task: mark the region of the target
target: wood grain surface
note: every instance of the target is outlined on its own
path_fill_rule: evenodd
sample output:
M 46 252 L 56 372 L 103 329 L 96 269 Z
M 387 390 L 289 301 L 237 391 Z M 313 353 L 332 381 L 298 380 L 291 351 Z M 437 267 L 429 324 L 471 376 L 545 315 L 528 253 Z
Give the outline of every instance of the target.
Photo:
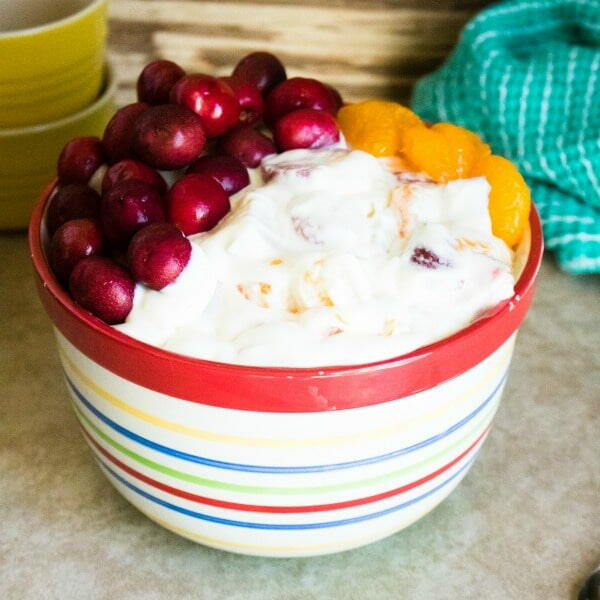
M 167 58 L 178 62 L 189 72 L 204 72 L 217 75 L 227 75 L 241 57 L 254 50 L 268 50 L 278 55 L 287 67 L 289 77 L 297 75 L 316 77 L 338 87 L 346 100 L 382 97 L 408 101 L 414 81 L 440 64 L 453 47 L 464 24 L 476 11 L 491 2 L 484 0 L 325 0 L 290 1 L 246 0 L 226 1 L 185 0 L 112 0 L 109 6 L 110 29 L 109 56 L 115 67 L 119 82 L 118 103 L 122 104 L 133 101 L 135 94 L 135 81 L 144 64 L 156 58 Z

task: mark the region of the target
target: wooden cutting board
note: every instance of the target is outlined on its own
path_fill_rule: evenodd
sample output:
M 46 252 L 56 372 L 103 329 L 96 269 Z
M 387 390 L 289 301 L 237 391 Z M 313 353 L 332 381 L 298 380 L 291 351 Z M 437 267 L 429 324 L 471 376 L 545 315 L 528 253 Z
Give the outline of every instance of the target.
M 349 101 L 379 97 L 408 101 L 414 81 L 440 64 L 453 47 L 464 24 L 479 9 L 488 4 L 490 0 L 310 0 L 302 2 L 287 0 L 274 1 L 262 0 L 215 1 L 195 0 L 112 0 L 109 9 L 110 22 L 109 57 L 114 64 L 120 82 L 118 100 L 121 105 L 133 100 L 136 77 L 144 64 L 156 58 L 168 58 L 177 62 L 190 72 L 203 72 L 219 75 L 227 75 L 241 57 L 254 50 L 268 50 L 278 55 L 285 64 L 289 75 L 316 77 L 337 87 Z

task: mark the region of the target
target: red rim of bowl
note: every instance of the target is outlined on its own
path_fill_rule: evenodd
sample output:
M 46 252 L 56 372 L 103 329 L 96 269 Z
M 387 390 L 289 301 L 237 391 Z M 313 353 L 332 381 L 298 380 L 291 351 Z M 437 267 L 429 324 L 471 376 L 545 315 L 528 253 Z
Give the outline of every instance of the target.
M 355 408 L 388 401 L 429 389 L 466 371 L 486 358 L 514 333 L 524 318 L 532 299 L 535 279 L 539 269 L 543 252 L 543 238 L 539 216 L 533 204 L 529 218 L 531 239 L 529 255 L 512 297 L 495 308 L 492 312 L 451 336 L 400 356 L 364 364 L 317 367 L 269 367 L 236 365 L 189 357 L 158 348 L 132 338 L 111 327 L 76 304 L 54 276 L 46 260 L 42 244 L 41 229 L 47 203 L 56 185 L 56 179 L 44 188 L 32 214 L 28 235 L 32 261 L 37 274 L 40 299 L 54 324 L 71 343 L 92 360 L 123 378 L 153 390 L 188 401 L 231 409 L 267 412 L 309 412 Z

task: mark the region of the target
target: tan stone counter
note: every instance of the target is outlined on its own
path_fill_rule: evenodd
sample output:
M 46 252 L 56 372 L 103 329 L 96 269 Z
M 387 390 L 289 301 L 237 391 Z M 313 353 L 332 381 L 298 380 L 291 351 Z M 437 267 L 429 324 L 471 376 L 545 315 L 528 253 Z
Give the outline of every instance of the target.
M 342 554 L 308 559 L 269 559 L 238 556 L 199 546 L 160 528 L 129 505 L 104 478 L 82 439 L 61 376 L 50 325 L 35 295 L 25 235 L 0 235 L 0 390 L 0 600 L 86 599 L 369 600 L 431 599 L 538 600 L 572 599 L 585 576 L 600 560 L 600 277 L 573 278 L 559 272 L 550 256 L 544 262 L 534 306 L 520 334 L 506 390 L 493 429 L 474 467 L 456 491 L 431 514 L 401 533 L 367 547 Z

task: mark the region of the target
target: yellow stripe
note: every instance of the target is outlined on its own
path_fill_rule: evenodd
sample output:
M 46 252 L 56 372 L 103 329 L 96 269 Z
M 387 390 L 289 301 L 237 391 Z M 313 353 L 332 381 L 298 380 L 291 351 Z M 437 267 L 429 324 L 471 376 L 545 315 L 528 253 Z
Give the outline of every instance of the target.
M 445 496 L 430 507 L 422 511 L 415 517 L 402 521 L 375 534 L 366 535 L 341 542 L 333 542 L 300 546 L 279 546 L 250 544 L 238 542 L 225 541 L 193 532 L 189 530 L 173 525 L 136 506 L 145 516 L 165 528 L 182 536 L 204 544 L 226 550 L 247 552 L 251 551 L 260 552 L 291 553 L 320 551 L 337 548 L 337 551 L 343 551 L 361 545 L 366 545 L 393 534 L 411 525 L 433 510 L 446 496 Z
M 505 368 L 510 360 L 513 344 L 510 344 L 504 356 L 497 361 L 480 380 L 464 393 L 450 400 L 433 411 L 392 425 L 361 433 L 309 439 L 287 439 L 283 440 L 216 433 L 170 421 L 143 411 L 121 400 L 97 384 L 81 371 L 81 370 L 59 345 L 59 354 L 63 363 L 82 382 L 92 391 L 110 404 L 128 414 L 157 427 L 173 432 L 210 441 L 232 445 L 271 448 L 299 448 L 348 444 L 385 436 L 394 435 L 413 427 L 426 423 L 471 399 L 500 374 Z

